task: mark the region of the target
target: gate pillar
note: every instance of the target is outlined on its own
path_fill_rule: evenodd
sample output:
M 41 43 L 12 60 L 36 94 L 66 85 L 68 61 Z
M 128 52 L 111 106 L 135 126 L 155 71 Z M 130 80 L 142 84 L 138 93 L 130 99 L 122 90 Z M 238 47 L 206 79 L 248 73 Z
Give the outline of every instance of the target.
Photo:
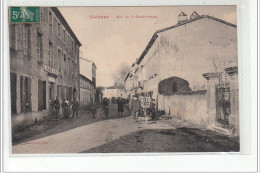
M 230 67 L 225 69 L 226 73 L 230 76 L 230 99 L 231 109 L 231 113 L 229 117 L 229 127 L 230 133 L 231 131 L 234 136 L 238 136 L 239 134 L 239 99 L 238 82 L 238 70 L 237 66 L 234 67 Z
M 213 126 L 215 125 L 216 117 L 216 85 L 220 84 L 219 83 L 219 78 L 221 74 L 222 73 L 206 73 L 202 75 L 204 76 L 202 77 L 206 78 L 207 82 L 207 104 L 208 122 L 208 126 Z

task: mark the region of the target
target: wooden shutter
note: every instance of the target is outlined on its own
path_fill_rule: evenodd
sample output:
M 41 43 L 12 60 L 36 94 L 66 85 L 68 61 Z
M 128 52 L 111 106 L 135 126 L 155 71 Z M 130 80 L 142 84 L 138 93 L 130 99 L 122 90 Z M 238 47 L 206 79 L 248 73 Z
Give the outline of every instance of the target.
M 20 100 L 21 112 L 24 112 L 25 108 L 24 110 L 25 105 L 24 94 L 24 77 L 22 76 L 20 76 Z
M 32 27 L 28 26 L 26 28 L 27 32 L 26 30 L 27 34 L 27 53 L 29 59 L 31 56 L 31 28 Z
M 29 104 L 29 110 L 30 112 L 32 108 L 31 99 L 32 94 L 31 91 L 31 78 L 28 77 L 28 79 L 27 77 L 28 83 L 27 88 L 28 86 L 27 93 L 28 91 L 27 96 L 27 101 Z
M 41 80 L 38 80 L 38 111 L 42 110 L 43 100 L 43 91 L 42 93 L 43 89 L 42 82 Z

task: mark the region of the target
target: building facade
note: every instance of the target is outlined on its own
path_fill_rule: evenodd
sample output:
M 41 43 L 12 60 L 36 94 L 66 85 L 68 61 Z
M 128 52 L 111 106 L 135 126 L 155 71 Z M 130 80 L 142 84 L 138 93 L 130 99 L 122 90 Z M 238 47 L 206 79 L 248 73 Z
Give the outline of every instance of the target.
M 95 103 L 95 88 L 91 80 L 84 76 L 85 75 L 80 74 L 80 105 L 82 108 L 86 108 L 86 107 L 91 105 Z
M 96 88 L 96 72 L 97 68 L 94 62 L 83 58 L 80 58 L 80 74 L 81 74 L 92 81 L 94 88 Z
M 211 16 L 204 15 L 200 16 L 194 11 L 188 20 L 186 13 L 181 12 L 178 17 L 178 23 L 170 27 L 159 30 L 155 32 L 147 46 L 137 61 L 133 64 L 132 69 L 125 78 L 125 87 L 128 93 L 138 95 L 141 102 L 141 107 L 145 108 L 153 98 L 155 99 L 157 109 L 162 110 L 168 115 L 176 117 L 182 120 L 191 122 L 208 127 L 221 128 L 235 135 L 239 134 L 238 94 L 237 65 L 238 60 L 237 55 L 237 26 Z
M 225 68 L 237 65 L 237 26 L 211 16 L 201 15 L 201 16 L 194 12 L 188 20 L 186 13 L 181 13 L 178 17 L 178 22 L 176 25 L 156 31 L 145 49 L 137 61 L 132 65 L 132 69 L 125 79 L 125 87 L 127 92 L 132 91 L 132 93 L 143 93 L 147 95 L 151 94 L 154 99 L 158 96 L 158 86 L 159 82 L 167 78 L 176 77 L 187 80 L 192 91 L 207 89 L 206 88 L 205 80 L 201 74 L 208 72 L 224 72 Z
M 96 101 L 96 71 L 97 69 L 95 63 L 89 60 L 82 58 L 81 57 L 79 61 L 80 63 L 80 103 L 81 107 L 85 107 L 95 103 Z
M 60 12 L 57 8 L 41 7 L 41 23 L 37 24 L 9 24 L 10 40 L 10 75 L 11 97 L 12 127 L 14 128 L 27 125 L 35 121 L 40 120 L 45 116 L 52 114 L 52 102 L 58 97 L 60 102 L 64 99 L 71 101 L 74 97 L 79 99 L 79 79 L 79 48 L 81 44 L 76 36 Z
M 126 98 L 126 94 L 124 89 L 123 87 L 119 87 L 111 86 L 112 87 L 108 87 L 104 88 L 103 93 L 103 97 L 106 98 L 104 97 L 111 99 L 113 97 L 117 98 L 118 97 Z

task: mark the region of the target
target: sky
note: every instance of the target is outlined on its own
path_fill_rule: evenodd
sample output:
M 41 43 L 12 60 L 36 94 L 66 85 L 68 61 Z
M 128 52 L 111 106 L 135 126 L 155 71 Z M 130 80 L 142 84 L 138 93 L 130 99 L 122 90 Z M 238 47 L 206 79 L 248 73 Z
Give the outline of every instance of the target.
M 165 7 L 161 6 L 162 7 L 59 7 L 59 9 L 70 26 L 78 38 L 82 45 L 80 48 L 80 55 L 84 58 L 93 61 L 97 67 L 97 75 L 96 73 L 97 86 L 112 86 L 114 82 L 112 75 L 122 64 L 126 64 L 130 66 L 139 58 L 145 48 L 156 30 L 157 30 L 177 24 L 177 18 L 179 13 L 184 12 L 189 17 L 195 11 L 200 15 L 209 15 L 226 21 L 231 23 L 236 24 L 236 6 L 169 6 Z M 136 16 L 156 16 L 152 18 L 137 18 Z M 96 18 L 93 16 L 108 16 L 108 18 Z

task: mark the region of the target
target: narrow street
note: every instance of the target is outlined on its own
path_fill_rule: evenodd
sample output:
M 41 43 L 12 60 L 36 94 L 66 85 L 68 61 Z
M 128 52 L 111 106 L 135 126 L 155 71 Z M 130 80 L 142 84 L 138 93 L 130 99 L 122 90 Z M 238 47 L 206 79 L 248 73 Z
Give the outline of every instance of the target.
M 117 105 L 111 104 L 110 115 L 111 119 L 100 121 L 98 121 L 59 133 L 29 141 L 13 146 L 12 150 L 13 154 L 17 154 L 21 153 L 25 154 L 42 153 L 78 153 L 82 152 L 89 153 L 102 153 L 111 152 L 109 153 L 128 152 L 199 152 L 206 151 L 210 152 L 225 151 L 239 151 L 239 142 L 237 138 L 233 139 L 209 130 L 201 130 L 194 128 L 186 128 L 184 123 L 174 119 L 167 120 L 149 121 L 141 120 L 137 122 L 129 116 L 129 111 L 125 112 L 125 116 L 122 118 L 117 118 Z

